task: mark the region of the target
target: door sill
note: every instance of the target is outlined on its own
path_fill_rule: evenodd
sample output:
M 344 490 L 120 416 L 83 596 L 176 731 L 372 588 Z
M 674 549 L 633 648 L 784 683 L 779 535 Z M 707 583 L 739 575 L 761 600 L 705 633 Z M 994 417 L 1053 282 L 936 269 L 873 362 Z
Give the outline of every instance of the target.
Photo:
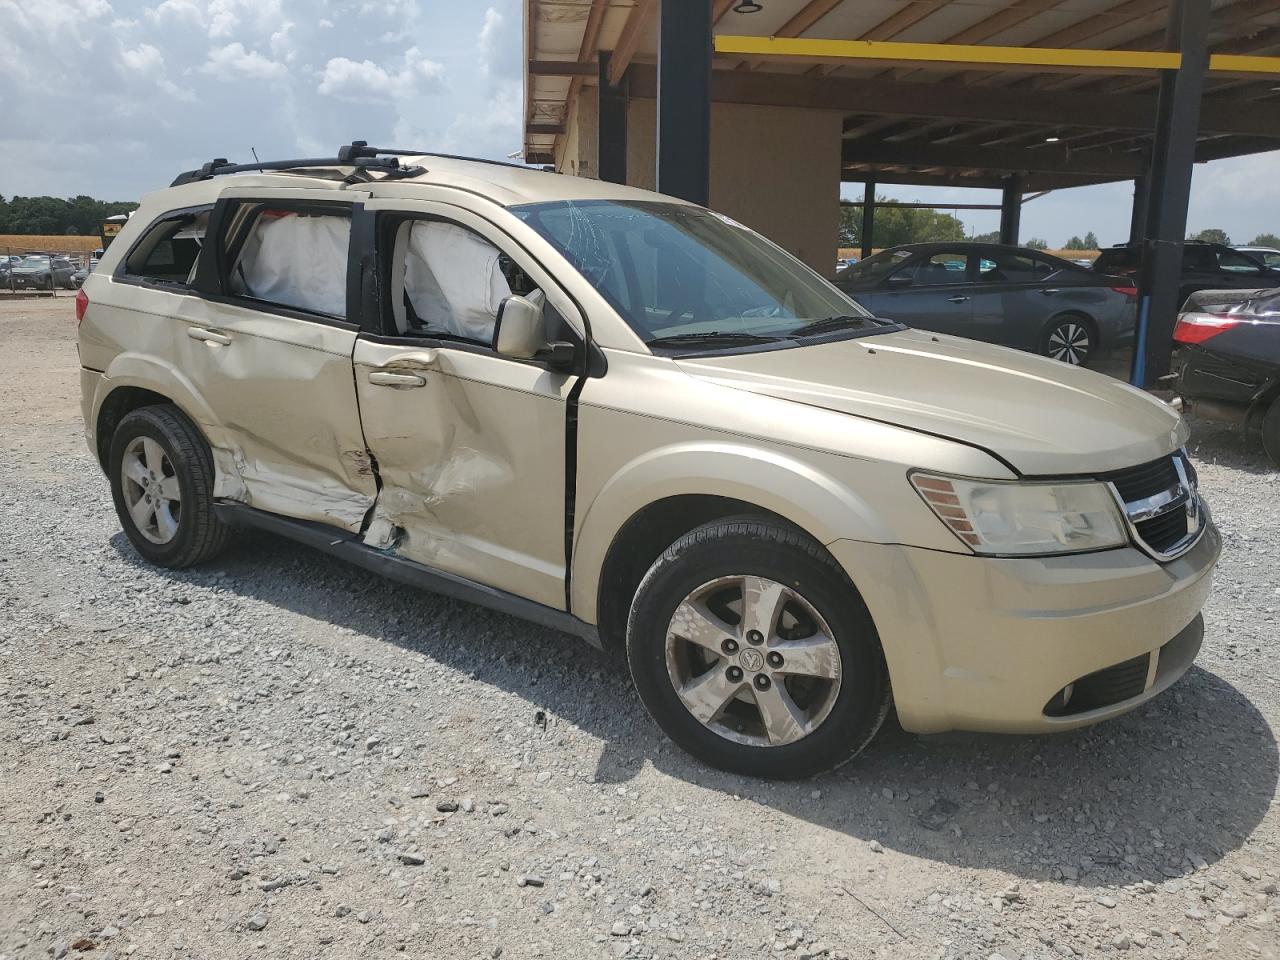
M 321 523 L 285 517 L 233 502 L 215 502 L 215 512 L 220 520 L 232 527 L 256 529 L 279 535 L 338 557 L 381 576 L 421 589 L 479 605 L 577 636 L 598 648 L 603 649 L 597 627 L 571 615 L 510 593 L 367 546 L 357 536 Z

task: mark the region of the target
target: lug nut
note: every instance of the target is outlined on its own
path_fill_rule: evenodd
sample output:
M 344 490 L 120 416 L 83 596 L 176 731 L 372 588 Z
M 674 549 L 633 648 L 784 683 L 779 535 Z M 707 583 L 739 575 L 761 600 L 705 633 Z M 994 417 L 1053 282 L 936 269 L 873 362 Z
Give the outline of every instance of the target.
M 759 631 L 753 630 L 748 632 L 747 638 L 750 643 L 754 645 L 760 645 L 763 641 L 763 636 Z
M 728 668 L 726 672 L 726 676 L 730 681 L 735 683 L 741 681 L 743 677 L 743 672 L 741 668 L 735 665 Z
M 778 651 L 771 651 L 767 656 L 767 661 L 770 666 L 776 668 L 781 667 L 784 662 L 783 656 Z
M 766 674 L 757 674 L 754 678 L 754 686 L 761 691 L 767 690 L 771 685 L 771 680 Z
M 739 648 L 737 641 L 732 638 L 726 638 L 722 643 L 722 649 L 724 653 L 731 655 L 735 653 Z

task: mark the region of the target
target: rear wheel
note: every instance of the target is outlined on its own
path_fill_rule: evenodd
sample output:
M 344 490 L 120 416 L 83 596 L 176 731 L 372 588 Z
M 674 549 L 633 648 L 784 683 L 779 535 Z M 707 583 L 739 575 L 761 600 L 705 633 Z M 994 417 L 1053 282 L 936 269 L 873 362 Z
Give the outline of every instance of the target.
M 1097 347 L 1097 336 L 1092 322 L 1082 317 L 1075 315 L 1057 318 L 1051 322 L 1046 329 L 1042 339 L 1041 352 L 1045 355 L 1072 365 L 1086 366 Z
M 171 568 L 189 567 L 211 558 L 225 546 L 229 529 L 214 515 L 212 458 L 203 437 L 191 422 L 174 406 L 160 405 L 137 409 L 121 420 L 112 437 L 108 465 L 114 503 L 124 531 L 139 554 L 152 563 Z
M 1268 457 L 1276 467 L 1280 469 L 1280 398 L 1273 400 L 1262 421 L 1261 428 L 1263 447 Z
M 637 590 L 627 630 L 627 654 L 634 682 L 650 714 L 675 743 L 707 764 L 749 776 L 790 779 L 814 775 L 851 759 L 867 745 L 880 727 L 891 703 L 888 675 L 875 626 L 855 587 L 820 545 L 797 531 L 770 521 L 744 518 L 714 522 L 694 530 L 672 545 L 653 565 Z

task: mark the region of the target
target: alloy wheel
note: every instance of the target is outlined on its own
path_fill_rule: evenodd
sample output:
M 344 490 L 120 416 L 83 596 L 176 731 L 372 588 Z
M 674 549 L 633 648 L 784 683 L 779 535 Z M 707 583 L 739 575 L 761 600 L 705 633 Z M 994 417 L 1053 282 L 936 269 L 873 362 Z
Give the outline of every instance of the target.
M 1047 341 L 1049 357 L 1074 365 L 1083 365 L 1088 358 L 1091 347 L 1091 340 L 1088 328 L 1082 323 L 1075 321 L 1065 321 L 1052 330 Z
M 728 740 L 752 746 L 774 747 L 793 743 L 814 732 L 829 715 L 841 688 L 841 653 L 825 620 L 799 592 L 767 578 L 745 575 L 718 578 L 697 588 L 678 605 L 668 625 L 665 653 L 668 676 L 682 705 L 705 727 Z
M 126 507 L 137 530 L 149 541 L 159 545 L 169 543 L 177 534 L 181 517 L 181 490 L 173 465 L 161 444 L 147 436 L 137 436 L 126 447 L 121 463 L 121 485 Z

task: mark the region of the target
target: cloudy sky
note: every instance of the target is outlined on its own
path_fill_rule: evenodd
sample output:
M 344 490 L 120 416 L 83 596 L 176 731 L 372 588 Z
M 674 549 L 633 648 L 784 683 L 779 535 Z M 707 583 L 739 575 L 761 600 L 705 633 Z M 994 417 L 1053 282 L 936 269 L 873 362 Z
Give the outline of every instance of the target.
M 253 147 L 262 158 L 329 154 L 351 140 L 502 158 L 520 147 L 521 75 L 521 0 L 0 0 L 0 195 L 33 194 L 129 199 L 167 183 L 177 173 L 218 156 L 247 161 Z M 1221 227 L 1240 243 L 1263 231 L 1280 233 L 1280 153 L 1213 163 L 1196 169 L 1190 228 Z M 1060 191 L 1025 206 L 1022 238 L 1042 237 L 1054 245 L 1092 229 L 1105 244 L 1127 238 L 1130 184 Z M 998 195 L 984 191 L 891 187 L 892 196 L 935 202 L 998 202 Z M 962 213 L 976 233 L 996 228 L 996 213 Z

